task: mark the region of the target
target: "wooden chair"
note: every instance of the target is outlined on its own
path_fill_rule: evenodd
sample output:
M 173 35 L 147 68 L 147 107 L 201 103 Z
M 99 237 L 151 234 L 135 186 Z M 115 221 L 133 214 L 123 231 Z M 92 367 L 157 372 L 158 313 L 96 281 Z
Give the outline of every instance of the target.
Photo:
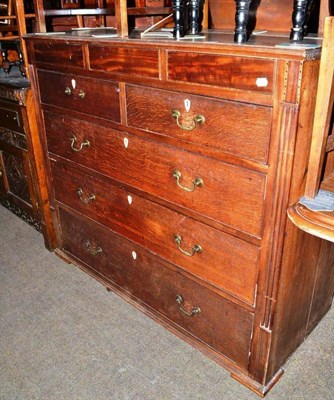
M 326 17 L 324 25 L 324 34 L 321 59 L 317 94 L 310 154 L 306 184 L 304 197 L 287 211 L 291 220 L 301 229 L 320 237 L 334 242 L 334 206 L 327 206 L 328 211 L 315 211 L 315 207 L 311 207 L 319 202 L 320 196 L 326 196 L 330 199 L 332 194 L 334 203 L 334 135 L 333 126 L 334 114 L 333 110 L 334 92 L 334 63 L 333 59 L 334 49 L 334 17 Z M 319 190 L 325 191 L 320 193 Z

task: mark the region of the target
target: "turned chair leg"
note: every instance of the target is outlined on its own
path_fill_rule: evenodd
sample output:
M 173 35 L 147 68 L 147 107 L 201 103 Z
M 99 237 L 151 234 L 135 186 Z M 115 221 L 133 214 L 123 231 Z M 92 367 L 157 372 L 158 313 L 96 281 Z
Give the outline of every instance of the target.
M 292 16 L 292 22 L 293 26 L 291 30 L 290 36 L 290 40 L 295 41 L 299 41 L 303 39 L 304 37 L 305 24 L 307 17 L 308 4 L 308 0 L 294 0 L 294 4 Z
M 251 2 L 251 0 L 242 1 L 238 0 L 234 0 L 236 1 L 235 27 L 234 40 L 234 41 L 238 43 L 242 43 L 247 41 L 248 37 L 247 36 L 247 26 L 249 15 L 249 10 Z
M 180 39 L 179 38 L 184 36 L 185 34 L 184 21 L 184 0 L 173 0 L 173 9 L 174 25 L 175 23 L 173 34 L 176 39 Z
M 200 0 L 190 0 L 189 3 L 189 34 L 194 35 L 198 34 L 200 30 L 199 23 L 199 22 Z

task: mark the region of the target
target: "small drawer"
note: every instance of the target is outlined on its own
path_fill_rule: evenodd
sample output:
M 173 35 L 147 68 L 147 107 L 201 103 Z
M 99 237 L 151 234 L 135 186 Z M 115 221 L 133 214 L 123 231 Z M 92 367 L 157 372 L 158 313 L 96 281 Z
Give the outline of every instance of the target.
M 38 73 L 39 83 L 42 103 L 64 108 L 108 119 L 120 123 L 120 111 L 119 88 L 117 83 L 110 81 L 93 79 L 79 76 L 40 70 Z
M 247 57 L 240 57 L 216 54 L 170 51 L 168 54 L 168 79 L 172 81 L 177 81 L 201 84 L 212 86 L 225 87 L 229 88 L 247 90 L 271 94 L 273 90 L 275 63 L 273 60 Z
M 129 74 L 137 76 L 153 78 L 159 79 L 159 53 L 157 49 L 139 49 L 127 47 L 111 47 L 94 45 L 90 44 L 89 47 L 90 65 L 90 69 L 93 70 L 105 71 L 120 74 Z
M 178 206 L 198 213 L 250 234 L 261 237 L 263 207 L 265 192 L 266 176 L 260 173 L 214 160 L 209 158 L 140 138 L 136 136 L 95 125 L 76 119 L 58 116 L 54 114 L 45 113 L 45 118 L 48 146 L 49 151 L 125 183 L 138 189 L 159 197 Z M 73 145 L 82 151 L 73 151 Z
M 56 199 L 86 216 L 95 220 L 137 243 L 147 248 L 156 254 L 224 291 L 252 305 L 254 304 L 255 287 L 257 278 L 259 249 L 253 245 L 217 230 L 209 226 L 164 207 L 135 194 L 106 182 L 90 177 L 59 162 L 54 162 L 53 167 L 53 178 Z M 148 232 L 144 237 L 143 232 Z
M 13 130 L 17 132 L 24 132 L 23 122 L 22 121 L 21 116 L 21 112 L 18 106 L 13 105 L 6 103 L 0 101 L 0 127 L 8 129 Z
M 253 322 L 253 314 L 236 305 L 181 274 L 178 269 L 167 263 L 143 248 L 121 237 L 98 224 L 72 215 L 62 209 L 59 209 L 61 227 L 62 231 L 62 249 L 126 291 L 143 303 L 172 322 L 174 327 L 191 335 L 232 360 L 243 368 L 247 369 Z
M 129 126 L 166 135 L 182 141 L 191 142 L 206 147 L 214 148 L 242 157 L 263 163 L 267 162 L 270 135 L 271 128 L 272 109 L 268 107 L 258 106 L 227 101 L 216 100 L 205 97 L 169 91 L 153 89 L 146 87 L 127 85 L 126 93 L 127 99 L 127 122 Z
M 52 65 L 56 70 L 59 66 L 64 67 L 73 67 L 82 68 L 84 67 L 83 56 L 83 52 L 82 45 L 69 44 L 67 43 L 48 42 L 42 41 L 44 42 L 38 42 L 34 44 L 35 57 L 35 61 L 37 66 L 45 64 Z

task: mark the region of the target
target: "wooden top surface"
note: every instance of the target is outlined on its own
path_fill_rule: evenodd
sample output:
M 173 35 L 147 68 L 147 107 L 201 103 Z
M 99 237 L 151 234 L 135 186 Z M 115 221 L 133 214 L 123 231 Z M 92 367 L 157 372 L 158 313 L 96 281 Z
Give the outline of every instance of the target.
M 70 42 L 70 41 L 98 43 L 102 45 L 125 43 L 128 45 L 140 45 L 158 47 L 166 47 L 178 49 L 196 50 L 200 51 L 207 50 L 221 50 L 247 54 L 256 52 L 265 54 L 269 52 L 273 55 L 278 56 L 297 56 L 297 58 L 320 58 L 322 39 L 315 37 L 309 37 L 298 43 L 289 43 L 289 33 L 284 34 L 280 33 L 261 31 L 252 35 L 247 43 L 238 44 L 233 41 L 234 31 L 210 30 L 203 31 L 203 38 L 199 39 L 194 39 L 189 37 L 178 40 L 170 38 L 150 37 L 144 38 L 140 37 L 140 31 L 133 31 L 128 38 L 117 37 L 115 29 L 109 28 L 85 29 L 62 32 L 41 33 L 25 35 L 26 40 L 34 39 L 43 40 L 52 40 Z

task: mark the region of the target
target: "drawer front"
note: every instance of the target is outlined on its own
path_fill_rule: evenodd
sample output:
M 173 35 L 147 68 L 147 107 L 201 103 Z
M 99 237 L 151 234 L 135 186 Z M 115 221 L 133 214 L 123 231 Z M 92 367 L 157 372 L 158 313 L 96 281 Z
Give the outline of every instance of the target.
M 265 188 L 265 176 L 262 174 L 183 151 L 148 140 L 141 139 L 135 136 L 94 125 L 76 119 L 64 118 L 51 114 L 45 113 L 45 119 L 49 151 L 98 171 L 113 178 L 187 209 L 192 210 L 205 216 L 259 237 L 261 236 L 263 207 Z M 74 136 L 78 139 L 78 143 L 83 143 L 88 140 L 90 144 L 78 152 L 71 149 L 71 140 Z M 195 189 L 190 192 L 183 189 Z
M 90 65 L 90 69 L 123 74 L 129 74 L 144 77 L 155 78 L 159 79 L 159 53 L 157 49 L 140 49 L 121 47 L 113 47 L 89 45 Z
M 247 57 L 233 57 L 226 55 L 185 52 L 174 52 L 172 51 L 168 53 L 168 79 L 170 80 L 209 85 L 260 92 L 271 94 L 273 89 L 275 62 L 271 60 L 262 59 Z
M 59 209 L 63 242 L 62 246 L 63 250 L 95 269 L 98 273 L 110 280 L 177 325 L 178 329 L 185 330 L 208 345 L 237 363 L 243 368 L 247 368 L 248 358 L 253 321 L 253 314 L 230 302 L 182 275 L 179 271 L 156 256 L 131 242 L 119 236 L 97 224 L 75 217 L 61 209 Z M 201 311 L 199 315 L 187 316 L 181 311 L 176 300 L 177 295 L 183 296 L 184 302 L 183 306 L 188 313 L 194 307 L 200 307 Z
M 127 102 L 127 122 L 129 126 L 163 134 L 183 141 L 195 143 L 207 147 L 214 148 L 243 157 L 264 163 L 267 163 L 272 113 L 271 108 L 232 102 L 216 100 L 200 96 L 162 90 L 158 90 L 137 86 L 128 85 L 126 90 Z M 204 122 L 196 122 L 200 116 L 204 116 Z
M 44 42 L 36 43 L 34 44 L 35 56 L 35 61 L 38 67 L 41 64 L 48 64 L 53 65 L 56 69 L 58 66 L 65 67 L 75 67 L 82 68 L 84 67 L 82 46 L 78 45 L 65 43 L 65 44 L 54 42 Z
M 21 114 L 19 107 L 6 103 L 0 101 L 0 127 L 16 131 L 17 132 L 24 132 L 23 121 L 22 123 Z
M 182 268 L 206 281 L 252 305 L 254 299 L 259 251 L 257 247 L 208 226 L 157 204 L 123 189 L 76 171 L 64 164 L 58 162 L 53 164 L 53 179 L 56 199 L 65 204 L 147 248 L 165 259 L 178 265 Z M 181 242 L 175 240 L 177 236 L 182 238 Z
M 114 82 L 88 78 L 72 75 L 39 70 L 38 75 L 42 103 L 70 109 L 76 111 L 108 119 L 120 123 L 120 112 L 119 89 L 118 84 Z

